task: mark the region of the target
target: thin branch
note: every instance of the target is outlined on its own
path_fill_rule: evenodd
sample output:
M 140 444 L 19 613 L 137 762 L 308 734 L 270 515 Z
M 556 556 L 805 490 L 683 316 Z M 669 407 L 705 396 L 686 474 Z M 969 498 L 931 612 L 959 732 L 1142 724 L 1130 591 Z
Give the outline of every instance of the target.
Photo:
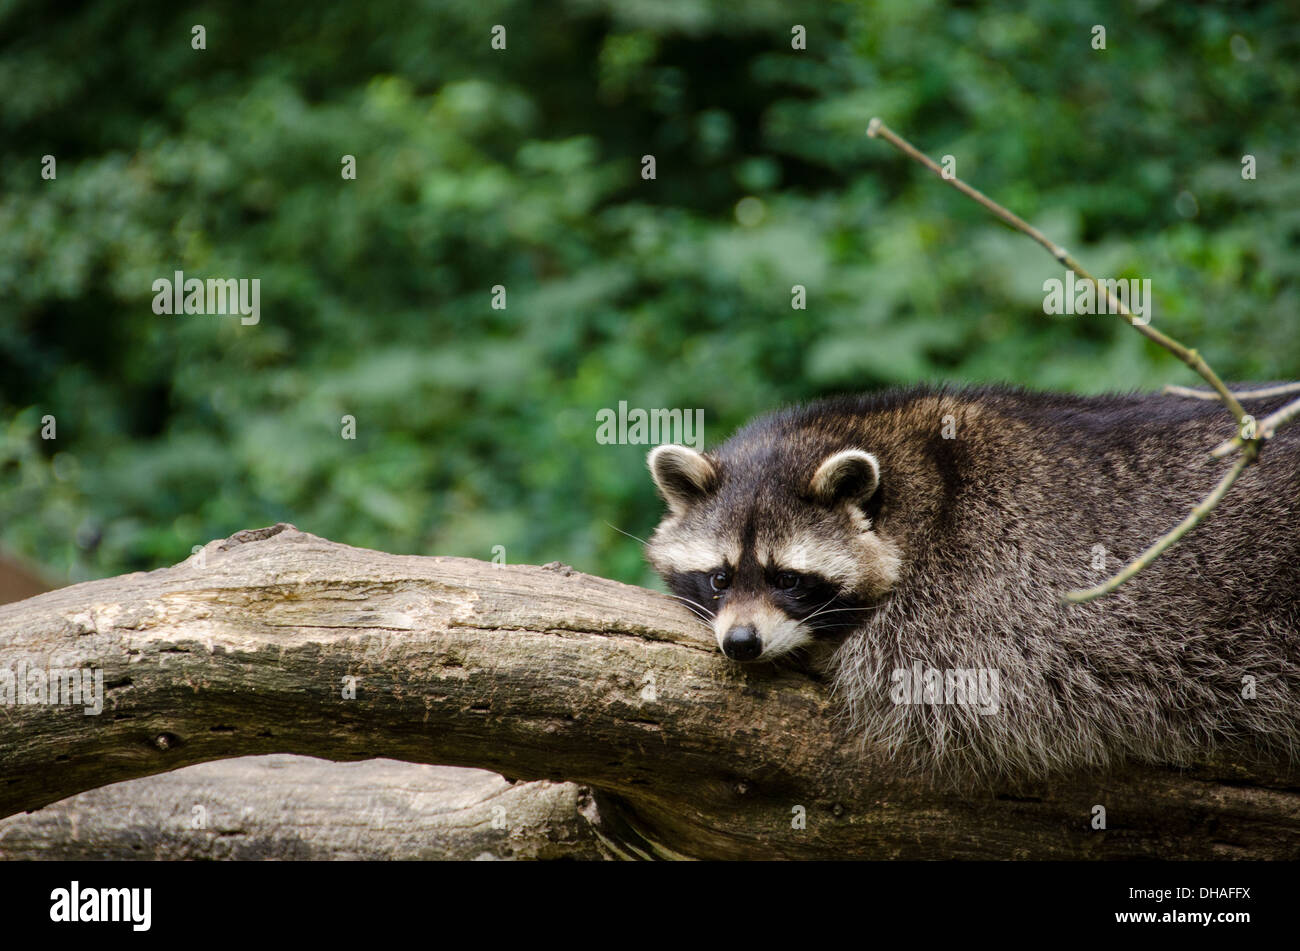
M 1300 417 L 1300 398 L 1287 404 L 1268 416 L 1260 422 L 1258 432 L 1261 439 L 1272 439 L 1278 429 Z
M 1234 390 L 1232 395 L 1240 401 L 1268 398 L 1300 392 L 1300 382 L 1296 382 L 1244 392 Z M 1175 385 L 1165 385 L 1164 392 L 1169 395 L 1174 395 L 1197 399 L 1217 401 L 1221 398 L 1216 392 Z
M 877 118 L 872 118 L 867 129 L 868 136 L 882 138 L 1013 228 L 1027 235 L 1049 251 L 1057 261 L 1093 285 L 1099 295 L 1104 295 L 1112 310 L 1124 317 L 1135 330 L 1176 356 L 1204 378 L 1237 422 L 1239 435 L 1216 449 L 1226 455 L 1239 448 L 1242 456 L 1215 489 L 1191 511 L 1185 520 L 1153 544 L 1125 569 L 1102 584 L 1091 589 L 1070 591 L 1063 597 L 1066 602 L 1082 603 L 1112 592 L 1152 562 L 1200 522 L 1217 504 L 1243 470 L 1257 458 L 1263 435 L 1262 425 L 1249 440 L 1242 434 L 1249 432 L 1250 416 L 1196 350 L 1188 348 L 1161 332 L 1139 322 L 1126 305 L 1115 298 L 1106 287 L 1075 261 L 1065 250 L 1010 211 L 954 176 L 948 176 L 940 166 L 886 126 Z M 1298 401 L 1269 417 L 1275 428 L 1300 414 Z
M 1287 404 L 1257 423 L 1255 431 L 1256 437 L 1255 441 L 1263 442 L 1272 439 L 1278 429 L 1300 417 L 1300 398 Z M 1246 441 L 1240 434 L 1216 447 L 1210 454 L 1215 458 L 1223 458 L 1238 450 Z
M 872 137 L 880 137 L 936 174 L 940 179 L 974 200 L 1010 226 L 1030 237 L 1049 251 L 1056 260 L 1093 285 L 1099 295 L 1104 294 L 1113 311 L 1126 319 L 1137 331 L 1173 354 L 1199 374 L 1214 390 L 1239 424 L 1243 424 L 1243 417 L 1247 415 L 1236 399 L 1196 350 L 1187 348 L 1177 341 L 1146 324 L 1139 323 L 1135 315 L 1104 286 L 1069 255 L 1067 251 L 1017 216 L 960 179 L 947 176 L 940 166 L 886 126 L 877 118 L 872 118 L 866 133 Z

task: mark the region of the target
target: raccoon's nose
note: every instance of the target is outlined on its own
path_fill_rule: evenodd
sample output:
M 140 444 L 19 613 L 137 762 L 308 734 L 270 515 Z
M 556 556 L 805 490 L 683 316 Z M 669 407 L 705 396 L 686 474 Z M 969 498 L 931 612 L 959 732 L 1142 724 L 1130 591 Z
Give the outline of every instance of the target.
M 761 643 L 758 635 L 754 627 L 749 625 L 739 625 L 731 628 L 723 638 L 722 647 L 724 653 L 728 658 L 739 661 L 748 661 L 757 658 L 761 652 Z

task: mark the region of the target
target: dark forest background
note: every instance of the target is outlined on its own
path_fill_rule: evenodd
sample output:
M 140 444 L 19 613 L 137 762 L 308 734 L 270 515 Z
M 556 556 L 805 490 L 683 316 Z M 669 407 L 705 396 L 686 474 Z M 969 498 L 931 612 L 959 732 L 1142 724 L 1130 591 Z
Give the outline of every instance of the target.
M 1042 281 L 1064 275 L 1045 253 L 863 131 L 877 115 L 932 156 L 955 155 L 958 174 L 1045 230 L 1099 276 L 1151 278 L 1157 326 L 1201 350 L 1225 379 L 1293 379 L 1300 375 L 1300 16 L 1292 3 L 886 2 L 817 4 L 691 0 L 309 4 L 4 2 L 0 23 L 0 542 L 61 583 L 174 563 L 211 538 L 279 521 L 350 544 L 400 552 L 563 562 L 631 582 L 649 582 L 637 543 L 610 527 L 646 536 L 660 514 L 638 445 L 599 445 L 595 413 L 618 406 L 703 408 L 709 445 L 757 412 L 824 394 L 921 381 L 1004 381 L 1080 393 L 1196 382 L 1190 371 L 1112 318 L 1045 317 Z M 153 314 L 151 282 L 180 268 L 189 276 L 261 278 L 261 321 Z M 807 310 L 791 310 L 791 285 L 807 286 Z M 490 49 L 492 25 L 507 26 L 507 50 Z M 658 180 L 640 179 L 644 153 L 656 155 Z M 40 179 L 42 155 L 57 157 L 57 180 Z M 357 156 L 357 180 L 340 178 L 342 155 Z M 44 414 L 57 417 L 57 440 L 38 437 Z M 339 438 L 342 415 L 357 417 L 357 439 Z M 807 28 L 807 51 L 791 50 L 792 25 Z M 494 284 L 507 286 L 507 310 L 490 308 Z M 192 25 L 205 25 L 207 50 L 191 49 Z M 1107 49 L 1092 49 L 1092 25 L 1105 25 Z M 1242 180 L 1244 154 L 1256 157 L 1257 180 Z

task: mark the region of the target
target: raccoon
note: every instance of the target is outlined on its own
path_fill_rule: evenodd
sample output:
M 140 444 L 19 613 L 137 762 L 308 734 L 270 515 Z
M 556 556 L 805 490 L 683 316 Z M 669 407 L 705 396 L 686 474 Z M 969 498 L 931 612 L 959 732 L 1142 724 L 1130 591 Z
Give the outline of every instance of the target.
M 668 511 L 647 545 L 647 558 L 674 594 L 710 625 L 725 657 L 754 663 L 813 653 L 844 705 L 853 736 L 891 754 L 898 768 L 942 778 L 1038 777 L 1135 761 L 1181 766 L 1221 751 L 1292 767 L 1300 741 L 1300 430 L 1279 431 L 1206 521 L 1115 593 L 1086 604 L 1065 604 L 1064 591 L 1093 586 L 1126 564 L 1203 500 L 1230 463 L 1211 459 L 1207 450 L 1233 434 L 1233 422 L 1218 403 L 1156 395 L 1067 396 L 1000 387 L 965 389 L 918 387 L 792 407 L 750 423 L 714 452 L 667 444 L 651 451 L 647 463 Z M 994 687 L 992 703 L 970 701 L 975 683 Z M 1286 399 L 1251 402 L 1260 417 Z

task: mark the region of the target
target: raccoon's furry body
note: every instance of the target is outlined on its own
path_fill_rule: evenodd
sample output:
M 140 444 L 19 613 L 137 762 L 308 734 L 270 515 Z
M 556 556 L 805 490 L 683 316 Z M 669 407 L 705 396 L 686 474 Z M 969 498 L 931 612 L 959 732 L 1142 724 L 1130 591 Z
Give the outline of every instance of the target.
M 771 657 L 830 636 L 840 642 L 829 659 L 832 679 L 862 742 L 891 750 L 900 766 L 954 778 L 1028 777 L 1131 760 L 1182 765 L 1213 751 L 1291 763 L 1300 748 L 1300 430 L 1278 432 L 1206 521 L 1115 593 L 1082 606 L 1061 603 L 1064 591 L 1097 585 L 1175 525 L 1215 486 L 1232 461 L 1210 459 L 1208 450 L 1235 433 L 1231 418 L 1217 402 L 1153 395 L 1078 397 L 993 388 L 960 391 L 918 388 L 789 408 L 749 424 L 713 454 L 661 446 L 650 465 L 671 510 L 647 547 L 650 559 L 674 591 L 713 620 L 725 649 Z M 918 664 L 935 670 L 995 670 L 1001 694 L 994 714 L 960 703 L 897 703 L 896 672 Z M 1270 398 L 1247 406 L 1260 418 L 1286 400 Z M 833 607 L 810 619 L 826 595 Z

